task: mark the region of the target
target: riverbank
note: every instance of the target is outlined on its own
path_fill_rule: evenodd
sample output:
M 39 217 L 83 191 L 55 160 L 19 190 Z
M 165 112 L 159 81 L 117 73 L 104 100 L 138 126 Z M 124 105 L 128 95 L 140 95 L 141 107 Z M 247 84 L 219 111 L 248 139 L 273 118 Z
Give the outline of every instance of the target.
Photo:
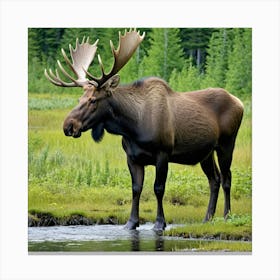
M 99 219 L 89 218 L 82 215 L 76 214 L 70 216 L 64 217 L 56 217 L 50 213 L 36 213 L 30 214 L 29 212 L 28 217 L 28 227 L 38 227 L 59 226 L 65 226 L 82 225 L 87 226 L 91 225 L 108 224 L 114 225 L 118 224 L 118 219 L 114 217 L 110 217 L 103 219 Z
M 252 234 L 251 223 L 244 220 L 249 217 L 235 217 L 226 222 L 219 219 L 215 219 L 211 222 L 205 224 L 201 223 L 192 223 L 177 227 L 172 227 L 172 229 L 165 231 L 164 235 L 168 236 L 179 237 L 186 239 L 197 239 L 199 238 L 211 240 L 252 241 Z M 28 227 L 39 227 L 62 226 L 74 226 L 81 225 L 85 226 L 96 225 L 120 225 L 119 220 L 115 217 L 112 216 L 99 219 L 89 218 L 82 215 L 75 214 L 67 217 L 56 217 L 49 213 L 34 213 L 28 215 Z M 142 220 L 142 225 L 149 221 Z M 243 223 L 240 221 L 243 220 Z

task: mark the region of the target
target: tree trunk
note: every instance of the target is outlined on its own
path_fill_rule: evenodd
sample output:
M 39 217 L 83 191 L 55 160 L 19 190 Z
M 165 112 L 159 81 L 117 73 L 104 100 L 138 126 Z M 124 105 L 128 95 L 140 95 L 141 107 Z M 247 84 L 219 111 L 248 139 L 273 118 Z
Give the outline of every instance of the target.
M 196 64 L 198 69 L 200 69 L 201 59 L 201 51 L 199 47 L 197 50 Z

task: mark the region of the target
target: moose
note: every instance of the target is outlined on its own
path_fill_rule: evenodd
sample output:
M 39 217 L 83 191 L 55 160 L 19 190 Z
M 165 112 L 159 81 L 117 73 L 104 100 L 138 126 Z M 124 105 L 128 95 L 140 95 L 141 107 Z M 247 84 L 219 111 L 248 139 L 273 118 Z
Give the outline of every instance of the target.
M 98 79 L 87 71 L 95 56 L 98 40 L 93 44 L 83 38 L 81 44 L 77 38 L 75 49 L 69 44 L 72 63 L 62 48 L 62 54 L 68 67 L 76 77 L 71 76 L 63 67 L 58 59 L 57 63 L 61 72 L 69 81 L 62 80 L 57 69 L 54 74 L 51 69 L 45 71 L 45 75 L 52 84 L 63 87 L 82 87 L 84 91 L 77 106 L 70 112 L 64 121 L 63 128 L 65 135 L 77 138 L 84 132 L 91 129 L 91 135 L 95 142 L 101 142 L 105 130 L 110 133 L 122 136 L 122 145 L 127 157 L 127 164 L 132 178 L 132 204 L 130 216 L 125 226 L 126 229 L 136 229 L 139 225 L 139 201 L 143 186 L 145 166 L 151 165 L 155 166 L 154 192 L 157 199 L 157 214 L 154 226 L 155 231 L 165 230 L 166 224 L 163 207 L 163 202 L 169 162 L 188 165 L 194 165 L 199 163 L 208 180 L 210 188 L 210 197 L 204 222 L 209 221 L 215 213 L 219 190 L 221 183 L 224 193 L 224 218 L 226 219 L 231 209 L 230 199 L 231 185 L 231 166 L 236 137 L 242 120 L 244 107 L 240 100 L 221 88 L 210 88 L 196 91 L 181 93 L 173 91 L 165 81 L 156 77 L 148 77 L 134 82 L 128 85 L 120 85 L 119 71 L 130 59 L 144 38 L 145 33 L 141 34 L 135 29 L 131 29 L 122 35 L 119 31 L 119 43 L 116 50 L 111 40 L 110 42 L 112 52 L 114 59 L 113 65 L 109 73 L 105 73 L 103 64 L 100 55 L 97 55 L 102 74 Z M 213 154 L 216 152 L 219 168 Z

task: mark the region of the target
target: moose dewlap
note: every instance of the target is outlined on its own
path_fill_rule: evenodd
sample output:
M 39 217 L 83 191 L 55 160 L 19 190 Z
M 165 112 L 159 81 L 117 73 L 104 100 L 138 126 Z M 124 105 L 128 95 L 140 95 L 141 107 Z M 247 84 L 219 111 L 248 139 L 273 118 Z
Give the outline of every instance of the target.
M 58 60 L 58 65 L 62 73 L 71 82 L 66 82 L 61 79 L 57 70 L 55 74 L 50 70 L 45 70 L 45 74 L 49 81 L 57 86 L 68 87 L 83 87 L 84 92 L 79 100 L 79 104 L 73 109 L 65 119 L 63 127 L 65 135 L 77 138 L 84 132 L 91 129 L 93 139 L 97 142 L 101 140 L 105 130 L 114 134 L 121 135 L 123 148 L 127 155 L 127 162 L 132 180 L 132 205 L 130 217 L 125 227 L 129 229 L 135 229 L 139 224 L 139 202 L 144 180 L 144 167 L 148 165 L 154 165 L 156 170 L 154 186 L 154 191 L 157 198 L 157 215 L 154 230 L 163 230 L 166 226 L 163 208 L 163 198 L 164 194 L 169 162 L 192 165 L 199 163 L 209 182 L 210 188 L 210 198 L 204 221 L 211 219 L 215 212 L 220 184 L 224 191 L 225 202 L 224 207 L 224 217 L 226 218 L 230 211 L 231 172 L 230 170 L 236 137 L 242 120 L 243 112 L 243 106 L 240 100 L 221 88 L 211 88 L 198 91 L 182 93 L 174 92 L 164 80 L 152 77 L 140 80 L 129 85 L 119 85 L 120 79 L 117 73 L 128 61 L 144 38 L 145 34 L 141 35 L 135 30 L 126 31 L 124 35 L 119 34 L 119 45 L 116 50 L 110 41 L 114 62 L 110 73 L 105 73 L 100 55 L 98 58 L 102 73 L 102 77 L 96 78 L 87 71 L 92 62 L 96 53 L 98 40 L 92 45 L 83 39 L 82 44 L 77 40 L 75 50 L 70 45 L 71 62 L 62 49 L 62 54 L 71 71 L 75 74 L 76 79 L 67 73 Z M 216 151 L 218 162 L 218 166 L 213 158 Z

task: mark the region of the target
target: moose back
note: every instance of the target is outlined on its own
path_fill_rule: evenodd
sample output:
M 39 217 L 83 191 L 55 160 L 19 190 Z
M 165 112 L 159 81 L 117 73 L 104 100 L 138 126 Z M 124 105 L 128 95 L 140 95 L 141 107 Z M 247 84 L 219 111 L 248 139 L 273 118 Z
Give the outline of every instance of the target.
M 83 39 L 82 44 L 77 40 L 75 50 L 70 45 L 71 62 L 62 49 L 62 54 L 67 64 L 76 77 L 74 78 L 64 69 L 58 60 L 58 65 L 62 73 L 71 82 L 66 82 L 61 79 L 57 70 L 55 74 L 50 70 L 45 70 L 45 74 L 49 81 L 57 86 L 68 87 L 82 87 L 84 91 L 77 106 L 66 117 L 63 127 L 65 135 L 79 138 L 84 131 L 91 130 L 93 139 L 97 142 L 101 141 L 105 130 L 110 133 L 122 136 L 122 144 L 127 156 L 127 162 L 132 180 L 132 206 L 130 216 L 125 226 L 128 229 L 134 229 L 139 226 L 139 202 L 143 186 L 145 165 L 154 165 L 156 172 L 154 186 L 154 190 L 157 200 L 157 213 L 154 230 L 164 230 L 166 226 L 163 208 L 163 198 L 164 194 L 169 162 L 191 165 L 199 163 L 209 182 L 210 190 L 210 198 L 204 221 L 211 219 L 214 215 L 216 207 L 220 185 L 222 185 L 225 200 L 224 207 L 224 218 L 230 213 L 231 166 L 236 137 L 242 120 L 243 112 L 243 106 L 240 100 L 221 88 L 211 88 L 192 92 L 180 93 L 173 91 L 165 81 L 159 78 L 153 77 L 140 80 L 128 85 L 120 85 L 120 78 L 117 73 L 128 61 L 144 38 L 145 34 L 141 35 L 135 30 L 131 30 L 123 35 L 119 34 L 119 45 L 116 50 L 111 42 L 111 47 L 114 58 L 114 63 L 110 72 L 105 74 L 102 61 L 100 55 L 98 58 L 102 73 L 100 78 L 95 77 L 87 71 L 96 53 L 98 40 L 92 45 Z M 214 153 L 217 153 L 218 165 L 215 161 Z

